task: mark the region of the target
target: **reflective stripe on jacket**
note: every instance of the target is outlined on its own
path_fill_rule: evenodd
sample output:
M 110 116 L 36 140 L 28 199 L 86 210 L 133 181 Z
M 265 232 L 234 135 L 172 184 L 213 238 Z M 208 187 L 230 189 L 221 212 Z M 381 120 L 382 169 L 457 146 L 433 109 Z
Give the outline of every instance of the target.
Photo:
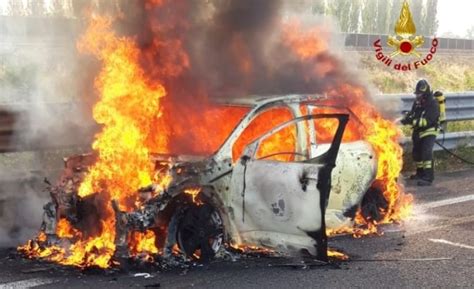
M 439 130 L 436 128 L 434 127 L 432 127 L 425 130 L 421 131 L 418 132 L 420 137 L 421 138 L 432 135 L 437 136 L 439 134 Z

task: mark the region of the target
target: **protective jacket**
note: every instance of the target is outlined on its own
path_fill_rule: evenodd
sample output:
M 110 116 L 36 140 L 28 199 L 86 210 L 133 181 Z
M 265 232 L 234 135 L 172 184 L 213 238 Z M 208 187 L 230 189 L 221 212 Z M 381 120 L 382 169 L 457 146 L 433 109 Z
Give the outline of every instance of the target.
M 440 113 L 438 101 L 433 97 L 431 92 L 421 99 L 415 101 L 410 112 L 404 120 L 405 124 L 411 124 L 413 128 L 413 133 L 419 134 L 419 137 L 422 138 L 431 135 L 437 135 L 439 131 L 439 123 Z M 406 123 L 410 121 L 412 123 Z

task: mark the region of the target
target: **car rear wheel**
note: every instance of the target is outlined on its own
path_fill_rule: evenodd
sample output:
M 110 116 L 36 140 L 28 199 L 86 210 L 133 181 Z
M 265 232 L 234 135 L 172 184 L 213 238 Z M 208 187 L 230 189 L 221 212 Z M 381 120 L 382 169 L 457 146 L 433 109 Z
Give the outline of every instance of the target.
M 361 209 L 362 215 L 366 221 L 371 222 L 375 221 L 377 222 L 381 221 L 384 217 L 382 213 L 388 209 L 388 203 L 383 194 L 383 191 L 379 188 L 377 184 L 374 183 L 367 191 L 361 203 Z
M 189 258 L 206 262 L 213 258 L 222 245 L 224 237 L 223 222 L 218 212 L 215 208 L 208 204 L 197 205 L 193 204 L 183 212 L 183 216 L 178 223 L 176 235 L 176 239 L 180 250 L 186 254 Z

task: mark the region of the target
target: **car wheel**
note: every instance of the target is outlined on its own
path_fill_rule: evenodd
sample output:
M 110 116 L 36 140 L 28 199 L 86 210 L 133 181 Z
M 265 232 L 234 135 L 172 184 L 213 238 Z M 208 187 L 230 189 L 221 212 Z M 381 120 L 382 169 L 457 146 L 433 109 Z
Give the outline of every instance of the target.
M 204 262 L 207 262 L 213 258 L 222 245 L 224 237 L 223 222 L 218 212 L 215 208 L 208 204 L 199 205 L 193 204 L 183 212 L 182 217 L 178 223 L 176 235 L 177 243 L 181 251 L 185 253 L 190 258 Z
M 361 213 L 365 220 L 370 222 L 377 221 L 381 221 L 384 217 L 381 211 L 386 211 L 388 208 L 388 203 L 383 194 L 383 191 L 374 183 L 367 191 L 362 201 L 361 206 Z

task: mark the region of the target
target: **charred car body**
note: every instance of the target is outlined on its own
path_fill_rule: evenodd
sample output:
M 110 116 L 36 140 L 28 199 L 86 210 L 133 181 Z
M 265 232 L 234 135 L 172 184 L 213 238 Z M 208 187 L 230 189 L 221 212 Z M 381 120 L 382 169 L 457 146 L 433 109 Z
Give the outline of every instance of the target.
M 373 149 L 366 141 L 342 142 L 344 130 L 351 112 L 339 108 L 330 113 L 316 113 L 322 107 L 317 96 L 288 95 L 230 104 L 250 107 L 249 111 L 235 128 L 215 154 L 209 157 L 175 156 L 152 156 L 157 171 L 164 171 L 171 176 L 171 184 L 164 190 L 158 190 L 154 184 L 137 191 L 142 205 L 134 211 L 121 211 L 117 202 L 112 201 L 116 222 L 116 252 L 127 254 L 127 236 L 134 231 L 156 230 L 157 235 L 164 236 L 158 243 L 164 255 L 170 254 L 176 244 L 182 252 L 191 257 L 199 250 L 202 259 L 211 258 L 222 249 L 224 244 L 243 244 L 287 252 L 306 250 L 324 260 L 327 256 L 326 226 L 333 229 L 349 225 L 353 222 L 354 212 L 376 176 L 376 161 Z M 90 207 L 99 200 L 86 200 L 77 196 L 77 188 L 83 175 L 94 161 L 94 155 L 80 155 L 65 159 L 66 169 L 59 184 L 51 190 L 53 202 L 46 205 L 42 229 L 48 236 L 54 237 L 57 221 L 61 218 L 66 218 L 77 227 L 89 223 L 88 219 L 100 218 L 101 212 L 83 214 L 84 207 Z M 239 155 L 235 157 L 235 143 L 244 131 L 261 115 L 276 109 L 283 109 L 291 114 L 292 118 L 277 125 L 246 144 Z M 262 152 L 265 142 L 285 130 L 291 131 L 291 144 Z M 318 123 L 331 120 L 332 128 L 330 138 L 318 140 Z M 86 197 L 94 199 L 94 195 Z

